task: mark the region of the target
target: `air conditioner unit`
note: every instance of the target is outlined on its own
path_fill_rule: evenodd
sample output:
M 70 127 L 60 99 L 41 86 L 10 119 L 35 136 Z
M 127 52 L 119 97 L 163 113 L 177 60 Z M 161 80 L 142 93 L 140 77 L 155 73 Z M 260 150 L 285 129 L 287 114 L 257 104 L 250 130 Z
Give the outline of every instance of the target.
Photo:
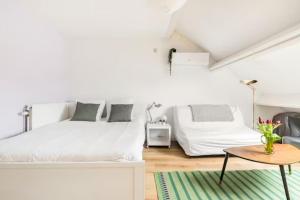
M 196 66 L 208 66 L 209 64 L 209 53 L 205 52 L 175 52 L 177 53 L 173 53 L 172 64 L 175 65 Z

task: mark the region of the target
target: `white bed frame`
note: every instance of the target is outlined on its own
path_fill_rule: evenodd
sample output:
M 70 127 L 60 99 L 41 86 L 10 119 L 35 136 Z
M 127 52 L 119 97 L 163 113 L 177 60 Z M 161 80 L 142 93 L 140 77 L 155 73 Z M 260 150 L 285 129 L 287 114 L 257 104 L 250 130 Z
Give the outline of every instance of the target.
M 145 164 L 143 160 L 139 162 L 86 162 L 78 163 L 79 162 L 66 163 L 0 163 L 0 199 L 7 200 L 98 200 L 144 200 L 144 178 Z M 63 120 L 68 117 L 70 112 L 69 103 L 63 104 L 54 104 L 32 105 L 32 110 L 30 123 L 31 127 L 37 127 L 45 124 Z M 38 115 L 47 116 L 49 113 L 48 117 L 43 117 L 39 118 Z

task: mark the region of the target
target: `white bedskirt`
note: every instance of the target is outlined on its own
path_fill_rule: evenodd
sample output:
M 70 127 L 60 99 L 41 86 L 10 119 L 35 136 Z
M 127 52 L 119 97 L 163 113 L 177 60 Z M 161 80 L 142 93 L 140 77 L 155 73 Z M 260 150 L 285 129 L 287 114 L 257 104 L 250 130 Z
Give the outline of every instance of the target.
M 260 140 L 261 134 L 255 131 L 254 131 L 247 127 L 246 127 L 224 131 L 212 132 L 204 132 L 197 130 L 193 130 L 187 129 L 181 130 L 181 133 L 177 133 L 176 136 L 177 140 L 184 150 L 187 155 L 192 156 L 215 155 L 220 155 L 225 154 L 223 150 L 227 148 L 240 146 L 255 145 L 261 144 Z

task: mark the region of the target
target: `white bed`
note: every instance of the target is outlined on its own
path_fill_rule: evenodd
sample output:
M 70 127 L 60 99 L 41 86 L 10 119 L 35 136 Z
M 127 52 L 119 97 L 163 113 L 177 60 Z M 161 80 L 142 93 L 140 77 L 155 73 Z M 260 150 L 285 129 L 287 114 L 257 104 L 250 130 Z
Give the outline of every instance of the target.
M 16 137 L 0 141 L 0 162 L 4 161 L 7 162 L 86 162 L 109 161 L 142 161 L 143 144 L 145 139 L 144 132 L 144 123 L 139 121 L 131 122 L 121 122 L 109 123 L 105 121 L 95 122 L 86 122 L 65 120 L 65 121 L 52 124 L 41 127 Z
M 174 110 L 175 136 L 178 142 L 184 150 L 187 155 L 192 156 L 216 155 L 220 155 L 224 154 L 223 149 L 231 147 L 240 146 L 260 144 L 261 134 L 245 126 L 242 115 L 240 111 L 237 107 L 231 107 L 233 114 L 234 120 L 231 122 L 193 122 L 192 117 L 191 108 L 188 106 L 176 106 Z
M 144 123 L 143 117 L 135 115 L 132 122 L 119 122 L 109 123 L 105 121 L 89 122 L 70 121 L 66 120 L 59 122 L 53 122 L 62 120 L 68 116 L 68 104 L 49 104 L 33 106 L 35 113 L 33 113 L 37 119 L 39 114 L 49 114 L 56 110 L 55 116 L 65 116 L 59 120 L 49 117 L 48 120 L 51 124 L 45 125 L 47 120 L 43 119 L 43 126 L 18 136 L 0 141 L 0 193 L 1 199 L 14 200 L 49 200 L 70 200 L 90 199 L 89 200 L 103 199 L 118 200 L 116 199 L 133 200 L 139 200 L 144 199 L 144 162 L 142 158 L 143 146 L 145 138 Z

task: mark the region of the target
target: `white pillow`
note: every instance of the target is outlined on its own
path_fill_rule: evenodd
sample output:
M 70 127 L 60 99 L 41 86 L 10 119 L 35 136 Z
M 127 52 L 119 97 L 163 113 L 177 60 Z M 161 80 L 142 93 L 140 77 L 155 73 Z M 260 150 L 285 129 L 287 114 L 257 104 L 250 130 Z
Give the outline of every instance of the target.
M 229 122 L 194 122 L 192 118 L 192 114 L 191 109 L 189 106 L 177 106 L 176 108 L 175 106 L 174 114 L 177 122 L 180 127 L 187 128 L 196 129 L 204 131 L 220 131 L 225 130 L 232 129 L 244 126 L 244 122 L 242 114 L 239 109 L 239 108 L 235 106 L 231 106 L 231 109 L 233 114 L 234 120 Z
M 77 99 L 76 102 L 86 103 L 95 104 L 99 104 L 99 105 L 96 117 L 96 121 L 100 121 L 105 107 L 105 100 L 85 100 Z

